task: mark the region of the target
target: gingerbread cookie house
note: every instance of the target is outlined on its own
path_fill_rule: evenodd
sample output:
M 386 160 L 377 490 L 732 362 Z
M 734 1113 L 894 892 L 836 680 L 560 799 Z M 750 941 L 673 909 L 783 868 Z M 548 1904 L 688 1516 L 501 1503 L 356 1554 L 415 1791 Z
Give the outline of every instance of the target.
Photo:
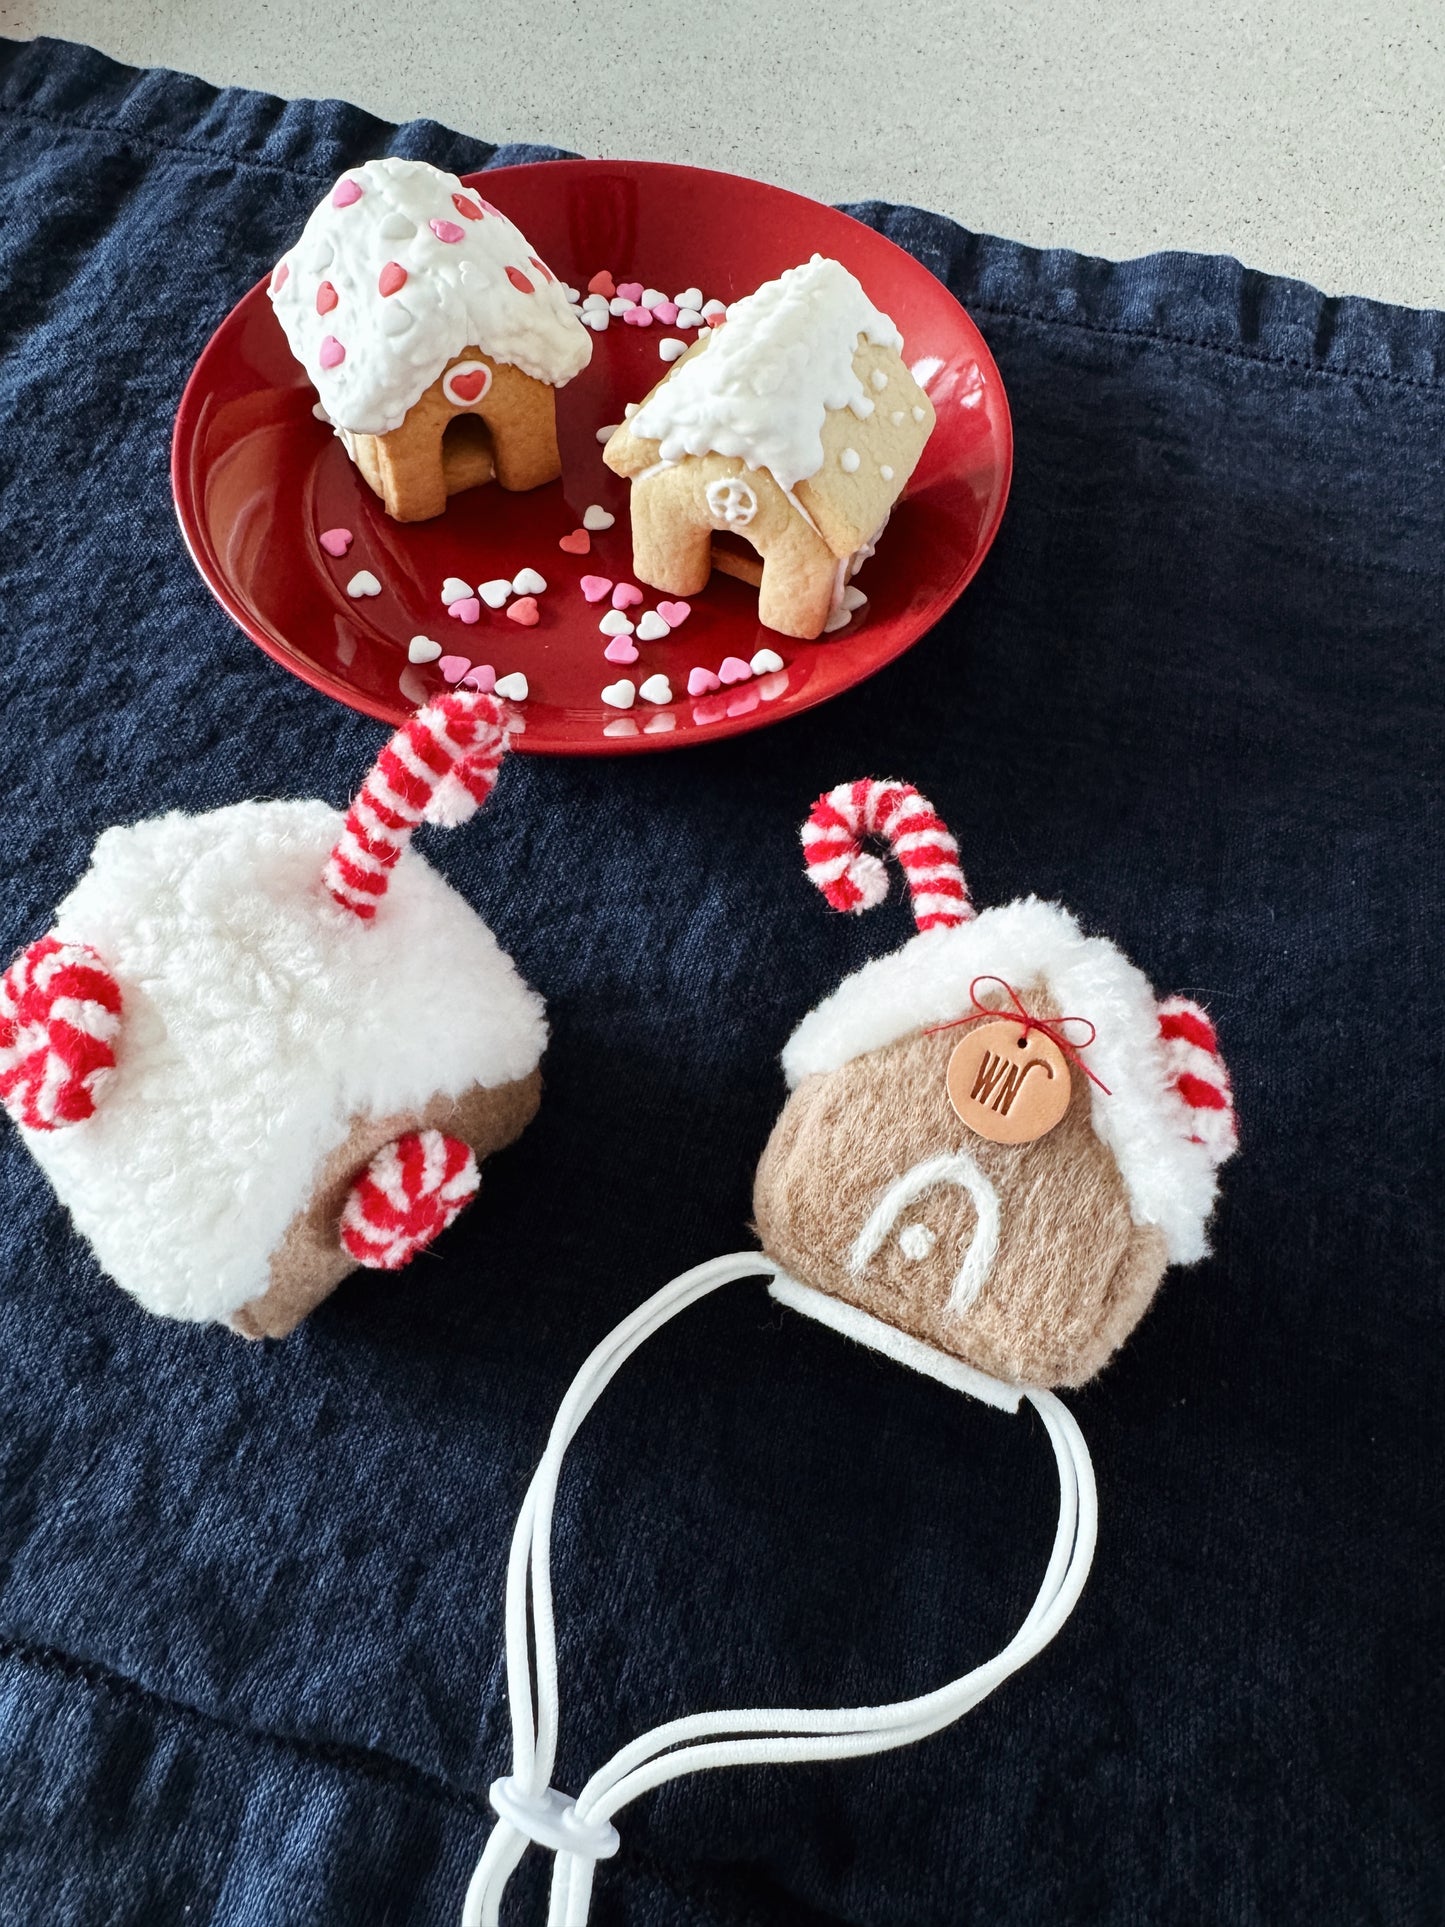
M 634 570 L 640 580 L 675 596 L 697 594 L 716 566 L 757 585 L 761 621 L 792 637 L 813 638 L 844 621 L 848 583 L 872 551 L 931 434 L 935 410 L 902 359 L 903 337 L 841 263 L 816 256 L 731 306 L 725 323 L 698 340 L 609 439 L 604 456 L 612 470 L 631 479 Z
M 534 489 L 561 474 L 555 426 L 555 391 L 588 364 L 592 343 L 555 276 L 507 217 L 452 175 L 421 162 L 388 157 L 348 170 L 312 215 L 298 241 L 275 267 L 268 292 L 291 348 L 318 392 L 322 409 L 367 482 L 397 521 L 420 521 L 442 513 L 449 495 L 494 479 L 507 490 Z

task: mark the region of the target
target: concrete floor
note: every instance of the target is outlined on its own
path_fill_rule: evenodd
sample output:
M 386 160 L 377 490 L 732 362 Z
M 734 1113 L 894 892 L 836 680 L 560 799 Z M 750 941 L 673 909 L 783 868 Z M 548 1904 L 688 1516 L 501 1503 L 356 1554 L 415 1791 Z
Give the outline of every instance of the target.
M 590 154 L 683 160 L 758 175 L 833 202 L 872 195 L 939 208 L 975 228 L 1120 258 L 1164 246 L 1229 252 L 1260 268 L 1299 276 L 1332 291 L 1445 307 L 1445 8 L 1434 0 L 1146 0 L 813 0 L 330 0 L 0 0 L 0 33 L 81 39 L 134 64 L 162 64 L 285 95 L 336 94 L 392 120 L 424 114 L 483 137 L 548 140 Z

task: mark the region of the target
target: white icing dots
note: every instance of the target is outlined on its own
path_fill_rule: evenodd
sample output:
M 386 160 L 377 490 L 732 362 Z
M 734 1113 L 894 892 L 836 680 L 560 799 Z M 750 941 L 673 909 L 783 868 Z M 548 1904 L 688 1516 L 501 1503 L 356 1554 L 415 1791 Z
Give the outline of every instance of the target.
M 815 255 L 808 264 L 791 269 L 730 307 L 725 325 L 715 330 L 705 352 L 678 366 L 641 406 L 631 424 L 637 437 L 658 440 L 663 461 L 711 453 L 741 457 L 751 469 L 768 469 L 786 491 L 818 472 L 824 461 L 821 433 L 827 412 L 850 407 L 861 419 L 874 410 L 853 364 L 860 336 L 882 347 L 900 350 L 903 340 L 893 323 L 875 308 L 855 278 L 840 263 Z
M 882 392 L 888 385 L 888 376 L 882 369 L 874 369 L 870 376 L 870 382 L 875 391 Z
M 335 425 L 353 434 L 384 434 L 398 427 L 416 401 L 467 347 L 557 387 L 574 377 L 590 360 L 592 339 L 568 304 L 566 294 L 512 222 L 451 175 L 422 162 L 387 157 L 350 170 L 316 209 L 270 285 L 271 300 L 293 352 L 302 363 Z M 465 377 L 449 369 L 448 380 L 459 384 L 447 399 L 463 406 Z
M 926 412 L 924 408 L 920 405 L 913 405 L 911 412 L 912 418 L 915 423 L 921 423 L 925 420 Z
M 891 482 L 894 478 L 895 471 L 891 465 L 884 464 L 880 466 L 880 474 L 883 480 Z
M 844 447 L 839 456 L 839 465 L 845 473 L 854 473 L 860 468 L 860 457 L 857 451 L 851 447 Z
M 891 412 L 890 419 L 893 426 L 900 427 L 905 423 L 906 417 L 905 411 L 900 408 Z
M 737 479 L 720 478 L 708 485 L 705 498 L 709 512 L 715 520 L 720 520 L 729 527 L 740 528 L 747 526 L 755 516 L 758 504 L 755 492 L 749 485 Z

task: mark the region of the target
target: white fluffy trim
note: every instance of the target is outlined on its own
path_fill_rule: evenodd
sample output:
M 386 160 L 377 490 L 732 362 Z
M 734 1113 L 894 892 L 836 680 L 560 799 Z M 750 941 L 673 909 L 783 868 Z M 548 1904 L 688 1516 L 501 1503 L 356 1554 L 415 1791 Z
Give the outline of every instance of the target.
M 343 818 L 322 802 L 241 803 L 203 816 L 171 815 L 101 835 L 90 868 L 56 913 L 56 934 L 92 945 L 120 982 L 124 1004 L 115 1070 L 94 1118 L 64 1133 L 24 1132 L 31 1149 L 110 1276 L 154 1313 L 194 1320 L 222 1318 L 267 1289 L 269 1257 L 312 1190 L 315 1173 L 358 1114 L 408 1111 L 432 1096 L 514 1081 L 535 1068 L 547 1040 L 543 1006 L 471 907 L 414 850 L 403 853 L 376 921 L 364 925 L 337 907 L 322 888 L 322 870 Z
M 1072 915 L 1060 906 L 1029 898 L 983 911 L 966 925 L 920 933 L 896 952 L 864 965 L 803 1019 L 783 1051 L 783 1065 L 790 1088 L 810 1074 L 830 1071 L 915 1031 L 962 1016 L 970 1009 L 970 984 L 978 975 L 997 974 L 1022 993 L 1046 987 L 1064 1013 L 1092 1020 L 1098 1037 L 1083 1059 L 1111 1092 L 1110 1096 L 1090 1085 L 1094 1131 L 1114 1154 L 1137 1223 L 1157 1225 L 1164 1234 L 1171 1263 L 1192 1263 L 1207 1253 L 1205 1230 L 1218 1188 L 1210 1149 L 1189 1139 L 1196 1121 L 1170 1082 L 1170 1066 L 1158 1033 L 1158 1003 L 1149 982 L 1108 939 L 1085 937 Z

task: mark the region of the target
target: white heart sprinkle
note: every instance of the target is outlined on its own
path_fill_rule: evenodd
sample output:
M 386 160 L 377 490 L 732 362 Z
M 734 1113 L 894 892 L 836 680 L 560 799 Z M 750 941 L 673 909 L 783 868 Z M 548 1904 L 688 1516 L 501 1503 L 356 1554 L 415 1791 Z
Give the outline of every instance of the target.
M 701 311 L 703 298 L 700 290 L 696 287 L 689 287 L 678 294 L 674 297 L 675 305 L 681 310 Z
M 824 633 L 832 633 L 846 626 L 851 620 L 850 612 L 845 608 L 840 606 L 832 610 L 825 622 L 824 627 Z
M 853 586 L 849 586 L 844 589 L 843 596 L 843 605 L 845 609 L 851 612 L 863 606 L 868 599 L 865 593 Z
M 617 430 L 620 425 L 615 423 L 602 426 L 596 432 L 596 439 L 600 444 L 608 441 Z
M 570 303 L 575 304 L 579 303 L 581 299 L 581 295 L 580 290 L 569 286 L 565 286 L 565 292 Z
M 841 451 L 839 458 L 839 465 L 845 473 L 855 473 L 860 466 L 860 457 L 857 451 L 850 446 Z
M 711 299 L 701 305 L 700 312 L 705 318 L 713 315 L 726 313 L 726 305 L 718 299 Z
M 616 518 L 599 504 L 592 504 L 587 507 L 582 518 L 583 527 L 590 531 L 603 531 L 612 527 Z
M 634 634 L 635 626 L 623 610 L 611 609 L 603 616 L 598 626 L 602 633 L 610 636 Z
M 600 294 L 594 292 L 588 294 L 581 304 L 585 311 L 598 311 L 609 312 L 609 306 L 608 299 Z
M 495 693 L 508 700 L 519 702 L 525 701 L 529 694 L 529 686 L 526 676 L 521 672 L 512 672 L 496 681 L 494 687 Z
M 519 596 L 540 594 L 546 591 L 548 585 L 544 577 L 534 569 L 525 568 L 512 579 L 511 588 Z
M 446 607 L 456 601 L 471 598 L 475 593 L 472 587 L 460 578 L 453 576 L 445 579 L 441 592 L 441 600 Z
M 671 633 L 670 626 L 656 610 L 649 610 L 642 615 L 637 626 L 636 633 L 639 641 L 646 642 L 662 639 Z
M 322 403 L 318 402 L 313 404 L 312 411 L 314 417 L 327 425 L 331 425 L 331 418 Z
M 361 570 L 356 573 L 347 584 L 346 592 L 350 598 L 359 598 L 379 595 L 381 591 L 381 584 L 376 576 L 369 570 Z
M 638 692 L 643 699 L 654 704 L 665 704 L 673 701 L 673 693 L 667 677 L 660 672 L 651 676 L 641 684 Z
M 888 384 L 887 374 L 881 369 L 874 369 L 870 376 L 871 385 L 877 391 L 881 392 Z
M 399 212 L 392 212 L 384 217 L 378 230 L 383 237 L 395 240 L 409 239 L 416 231 L 415 224 L 406 216 Z
M 666 295 L 661 291 L 651 288 L 645 288 L 638 305 L 650 310 L 667 299 Z
M 610 707 L 621 710 L 630 709 L 634 704 L 636 692 L 633 683 L 625 678 L 603 688 L 600 699 Z
M 680 306 L 675 325 L 685 329 L 695 329 L 704 325 L 703 318 L 700 312 L 694 308 Z
M 595 332 L 604 332 L 610 325 L 610 314 L 605 310 L 595 310 L 584 313 L 581 317 L 585 325 Z
M 660 341 L 658 349 L 659 356 L 664 362 L 669 363 L 675 361 L 686 352 L 688 344 L 680 339 L 667 338 Z
M 438 659 L 443 652 L 441 644 L 423 635 L 418 635 L 412 638 L 408 646 L 408 658 L 412 664 L 424 664 Z
M 640 404 L 633 402 L 629 402 L 624 407 L 624 421 L 630 420 L 632 416 L 636 413 Z
M 502 607 L 512 594 L 512 583 L 506 578 L 496 578 L 480 585 L 477 592 L 478 596 L 489 608 L 498 609 Z
M 634 304 L 621 297 L 614 297 L 609 303 L 609 314 L 619 317 L 627 313 Z
M 754 674 L 759 676 L 781 670 L 784 666 L 783 659 L 773 649 L 765 648 L 760 650 L 752 657 L 750 666 Z

